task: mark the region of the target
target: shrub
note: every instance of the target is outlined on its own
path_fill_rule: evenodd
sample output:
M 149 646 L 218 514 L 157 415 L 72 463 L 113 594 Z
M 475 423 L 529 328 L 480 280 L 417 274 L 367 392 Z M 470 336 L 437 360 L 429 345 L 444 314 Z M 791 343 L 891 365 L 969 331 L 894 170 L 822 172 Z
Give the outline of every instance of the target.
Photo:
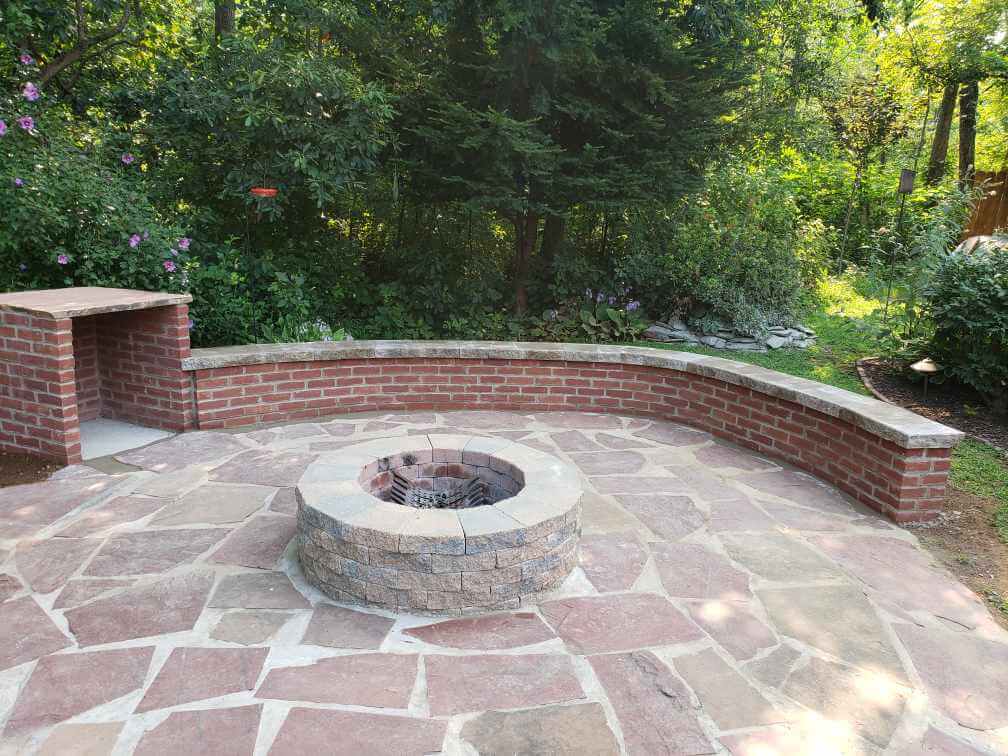
M 628 229 L 627 256 L 620 264 L 620 273 L 652 314 L 685 316 L 700 309 L 753 335 L 763 334 L 770 325 L 793 323 L 803 286 L 811 287 L 823 271 L 829 234 L 821 222 L 803 220 L 793 198 L 773 173 L 730 164 L 710 172 L 705 192 L 687 201 L 682 208 L 638 214 Z
M 940 260 L 925 294 L 928 313 L 934 324 L 934 332 L 930 344 L 930 356 L 942 365 L 946 374 L 974 388 L 984 396 L 998 412 L 1008 412 L 1008 245 L 985 243 L 969 249 L 957 249 Z

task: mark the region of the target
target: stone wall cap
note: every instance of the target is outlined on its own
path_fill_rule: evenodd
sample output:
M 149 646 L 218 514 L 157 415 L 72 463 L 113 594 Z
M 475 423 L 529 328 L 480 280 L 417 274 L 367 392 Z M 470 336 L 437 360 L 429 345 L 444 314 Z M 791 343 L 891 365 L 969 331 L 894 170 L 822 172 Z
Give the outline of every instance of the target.
M 0 294 L 0 310 L 23 312 L 58 319 L 79 317 L 125 311 L 141 310 L 188 303 L 192 301 L 192 295 L 101 287 L 69 287 L 61 289 L 39 290 Z
M 192 350 L 192 356 L 183 361 L 183 369 L 195 371 L 237 366 L 282 362 L 334 361 L 352 359 L 454 358 L 459 359 L 546 360 L 572 362 L 592 362 L 668 369 L 718 380 L 791 402 L 845 421 L 904 448 L 946 448 L 954 446 L 964 437 L 963 433 L 899 407 L 845 390 L 750 364 L 713 356 L 646 347 L 525 342 L 433 341 L 353 341 L 252 345 Z

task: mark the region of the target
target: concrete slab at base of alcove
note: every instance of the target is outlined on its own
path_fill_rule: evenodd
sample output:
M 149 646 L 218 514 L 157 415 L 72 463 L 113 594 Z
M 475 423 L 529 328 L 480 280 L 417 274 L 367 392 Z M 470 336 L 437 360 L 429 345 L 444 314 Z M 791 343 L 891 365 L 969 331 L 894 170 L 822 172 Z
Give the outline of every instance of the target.
M 82 460 L 87 461 L 138 448 L 172 437 L 174 433 L 107 418 L 98 418 L 80 424 Z

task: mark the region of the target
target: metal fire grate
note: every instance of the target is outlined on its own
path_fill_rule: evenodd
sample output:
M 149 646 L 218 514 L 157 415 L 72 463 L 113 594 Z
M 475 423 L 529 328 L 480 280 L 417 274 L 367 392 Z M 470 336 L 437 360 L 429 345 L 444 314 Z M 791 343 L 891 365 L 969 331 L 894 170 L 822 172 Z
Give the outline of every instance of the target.
M 460 481 L 444 491 L 431 491 L 417 486 L 393 470 L 390 495 L 393 501 L 401 505 L 422 509 L 440 508 L 445 509 L 457 509 L 481 506 L 489 503 L 487 499 L 486 483 L 478 477 Z

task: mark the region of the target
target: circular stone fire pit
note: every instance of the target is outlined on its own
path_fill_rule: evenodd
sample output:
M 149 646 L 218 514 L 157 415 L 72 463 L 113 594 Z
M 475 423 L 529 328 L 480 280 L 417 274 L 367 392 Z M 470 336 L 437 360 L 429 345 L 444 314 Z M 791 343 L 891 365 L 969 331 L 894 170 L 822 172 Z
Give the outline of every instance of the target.
M 298 553 L 307 580 L 333 599 L 413 613 L 457 614 L 516 607 L 535 601 L 538 595 L 559 585 L 575 566 L 581 529 L 581 485 L 578 473 L 555 457 L 506 439 L 468 436 L 431 435 L 385 438 L 349 446 L 315 460 L 298 483 Z

